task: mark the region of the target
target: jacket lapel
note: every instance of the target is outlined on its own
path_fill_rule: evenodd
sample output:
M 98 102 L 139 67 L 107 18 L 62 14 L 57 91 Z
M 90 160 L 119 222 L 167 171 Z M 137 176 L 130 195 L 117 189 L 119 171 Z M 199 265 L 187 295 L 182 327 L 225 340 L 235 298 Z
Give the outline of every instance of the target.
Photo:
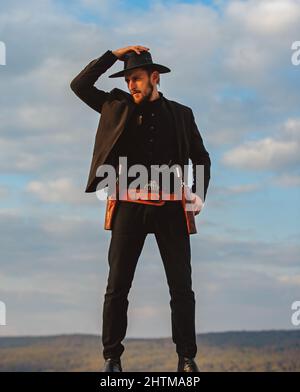
M 172 102 L 164 97 L 163 96 L 165 107 L 170 112 L 172 119 L 173 125 L 172 123 L 175 133 L 177 147 L 178 157 L 181 161 L 182 153 L 182 148 L 180 130 L 181 119 L 179 114 L 178 111 L 176 111 Z
M 100 117 L 99 130 L 96 136 L 93 161 L 92 170 L 96 171 L 98 166 L 102 165 L 118 139 L 124 130 L 126 124 L 130 118 L 134 111 L 135 107 L 134 103 L 127 98 L 120 101 L 114 100 L 107 102 L 103 105 L 101 119 Z

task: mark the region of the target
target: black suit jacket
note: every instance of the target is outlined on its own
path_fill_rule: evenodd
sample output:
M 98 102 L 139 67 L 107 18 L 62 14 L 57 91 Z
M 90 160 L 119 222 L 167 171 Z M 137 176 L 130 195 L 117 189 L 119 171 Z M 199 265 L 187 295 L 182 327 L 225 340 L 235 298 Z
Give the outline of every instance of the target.
M 71 82 L 70 86 L 74 93 L 83 101 L 93 109 L 101 114 L 95 139 L 93 153 L 88 180 L 86 187 L 85 192 L 95 192 L 100 179 L 96 176 L 97 168 L 106 162 L 108 155 L 123 131 L 127 120 L 134 110 L 135 104 L 130 94 L 120 89 L 115 88 L 108 92 L 97 89 L 94 84 L 101 75 L 117 61 L 117 57 L 109 50 L 100 57 L 91 61 Z M 191 158 L 193 165 L 193 180 L 192 191 L 195 192 L 196 176 L 195 165 L 204 165 L 204 194 L 197 192 L 204 202 L 210 178 L 210 171 L 211 161 L 195 121 L 192 109 L 184 105 L 168 99 L 163 96 L 164 101 L 174 117 L 175 130 L 179 161 L 183 171 L 184 165 L 188 165 Z

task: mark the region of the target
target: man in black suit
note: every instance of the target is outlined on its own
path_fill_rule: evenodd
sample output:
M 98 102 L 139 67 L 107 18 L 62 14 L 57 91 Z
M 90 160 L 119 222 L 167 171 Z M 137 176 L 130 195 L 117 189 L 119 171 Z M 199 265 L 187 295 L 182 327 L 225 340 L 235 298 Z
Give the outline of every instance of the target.
M 193 183 L 192 188 L 193 216 L 198 214 L 203 207 L 210 178 L 211 161 L 195 122 L 192 109 L 167 98 L 157 90 L 161 73 L 171 72 L 169 68 L 153 62 L 148 48 L 140 45 L 136 45 L 105 52 L 102 56 L 90 62 L 71 82 L 71 87 L 75 94 L 88 105 L 101 114 L 95 141 L 94 149 L 86 192 L 94 192 L 102 186 L 102 177 L 98 175 L 98 169 L 104 164 L 110 164 L 117 169 L 119 156 L 126 157 L 129 163 L 128 168 L 137 163 L 149 169 L 154 165 L 179 165 L 183 172 L 190 158 L 193 164 Z M 160 206 L 150 202 L 138 202 L 130 200 L 119 200 L 113 218 L 111 239 L 108 258 L 110 268 L 103 309 L 102 343 L 105 362 L 104 371 L 122 371 L 121 358 L 124 348 L 121 342 L 126 336 L 127 323 L 128 295 L 133 279 L 138 260 L 148 233 L 154 233 L 163 262 L 171 298 L 172 339 L 176 346 L 178 361 L 177 372 L 198 372 L 199 370 L 194 360 L 197 351 L 195 327 L 195 301 L 191 277 L 191 252 L 189 235 L 193 233 L 188 223 L 187 214 L 182 207 L 182 202 L 177 200 L 169 200 Z M 116 88 L 108 92 L 97 89 L 94 85 L 98 78 L 119 59 L 124 62 L 124 69 L 109 77 L 125 77 L 129 93 Z M 203 187 L 200 191 L 196 183 L 196 165 L 203 165 L 204 171 Z M 164 189 L 160 182 L 157 188 Z M 149 183 L 145 183 L 148 190 Z

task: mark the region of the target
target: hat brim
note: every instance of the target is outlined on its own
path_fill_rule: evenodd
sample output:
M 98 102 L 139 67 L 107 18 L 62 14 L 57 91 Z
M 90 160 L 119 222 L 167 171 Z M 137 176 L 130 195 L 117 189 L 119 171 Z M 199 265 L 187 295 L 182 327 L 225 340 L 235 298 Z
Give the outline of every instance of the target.
M 126 72 L 133 69 L 144 67 L 150 67 L 156 70 L 160 73 L 167 73 L 172 71 L 167 67 L 159 64 L 153 63 L 150 64 L 142 64 L 131 67 L 130 67 L 125 70 L 120 71 L 109 76 L 109 78 L 113 78 L 125 76 L 125 72 Z

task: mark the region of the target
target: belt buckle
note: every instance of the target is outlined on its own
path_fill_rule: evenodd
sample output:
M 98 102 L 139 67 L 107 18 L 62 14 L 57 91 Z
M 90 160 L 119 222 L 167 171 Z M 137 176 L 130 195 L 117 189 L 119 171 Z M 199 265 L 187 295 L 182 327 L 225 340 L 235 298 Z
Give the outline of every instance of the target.
M 148 190 L 149 191 L 150 189 L 151 193 L 153 190 L 155 193 L 155 191 L 159 192 L 159 184 L 154 180 L 152 180 L 146 184 L 143 188 Z
M 150 180 L 147 184 L 145 184 L 143 188 L 146 192 L 147 191 L 148 196 L 148 200 L 150 200 L 152 204 L 161 203 L 162 199 L 162 196 L 161 196 L 159 184 L 154 180 Z M 154 198 L 152 198 L 153 196 L 154 194 Z

